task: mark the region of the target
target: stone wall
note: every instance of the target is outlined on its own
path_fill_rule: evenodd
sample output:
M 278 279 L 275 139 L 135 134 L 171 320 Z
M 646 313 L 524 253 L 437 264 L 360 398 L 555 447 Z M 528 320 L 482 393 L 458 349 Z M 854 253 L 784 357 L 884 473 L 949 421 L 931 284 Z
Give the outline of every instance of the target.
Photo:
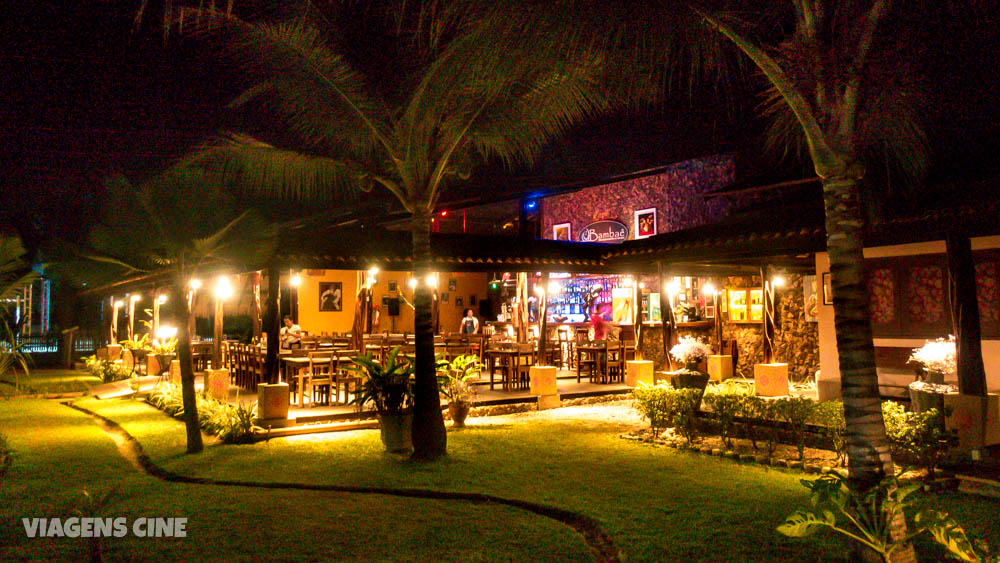
M 802 276 L 790 275 L 786 277 L 786 286 L 777 291 L 776 334 L 774 355 L 775 361 L 789 362 L 789 376 L 799 382 L 819 370 L 818 323 L 806 321 L 804 315 L 804 299 L 802 287 Z M 763 361 L 763 324 L 732 323 L 723 319 L 722 330 L 724 340 L 736 339 L 738 355 L 737 363 L 734 367 L 734 376 L 753 379 L 754 365 Z M 656 371 L 669 369 L 664 357 L 662 345 L 662 327 L 644 327 L 641 348 L 644 359 L 653 360 Z M 712 328 L 702 329 L 678 329 L 678 337 L 695 336 L 715 346 L 714 334 Z M 729 277 L 725 281 L 725 287 L 760 287 L 760 277 Z

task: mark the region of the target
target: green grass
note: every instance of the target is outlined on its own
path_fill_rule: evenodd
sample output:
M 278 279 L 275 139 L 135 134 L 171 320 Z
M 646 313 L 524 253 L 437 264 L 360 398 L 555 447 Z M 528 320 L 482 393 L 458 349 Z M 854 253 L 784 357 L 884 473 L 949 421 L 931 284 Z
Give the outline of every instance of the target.
M 97 377 L 84 370 L 56 369 L 33 369 L 27 377 L 21 376 L 20 383 L 22 388 L 19 394 L 71 393 L 87 390 L 88 386 L 99 384 L 103 382 Z M 0 382 L 0 394 L 13 395 L 14 391 L 12 374 L 5 374 Z
M 27 539 L 20 518 L 61 516 L 80 498 L 83 489 L 96 493 L 115 490 L 118 500 L 104 512 L 110 516 L 124 516 L 130 521 L 142 516 L 188 517 L 188 538 L 146 539 L 131 536 L 104 540 L 107 560 L 216 560 L 308 559 L 425 561 L 431 559 L 464 561 L 537 559 L 545 561 L 588 559 L 590 551 L 579 537 L 568 528 L 550 520 L 505 507 L 371 495 L 253 489 L 167 483 L 141 474 L 119 456 L 112 441 L 85 415 L 49 400 L 0 401 L 0 426 L 15 454 L 14 462 L 0 489 L 0 560 L 79 560 L 86 556 L 86 539 Z M 133 401 L 102 402 L 127 426 L 157 428 L 172 438 L 143 441 L 160 455 L 178 456 L 174 434 L 183 437 L 183 426 Z M 297 480 L 298 468 L 287 466 L 271 477 Z

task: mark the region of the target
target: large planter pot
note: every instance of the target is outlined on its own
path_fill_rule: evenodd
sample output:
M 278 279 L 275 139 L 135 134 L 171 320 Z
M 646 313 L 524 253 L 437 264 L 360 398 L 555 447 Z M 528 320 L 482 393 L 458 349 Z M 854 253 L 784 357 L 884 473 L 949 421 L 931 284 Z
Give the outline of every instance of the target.
M 155 356 L 156 360 L 159 371 L 154 375 L 159 375 L 163 373 L 166 369 L 169 369 L 171 362 L 175 360 L 177 354 L 159 354 Z
M 406 453 L 412 450 L 411 432 L 412 420 L 412 414 L 378 414 L 378 418 L 380 427 L 381 439 L 386 451 L 392 453 Z
M 709 374 L 695 370 L 686 368 L 674 372 L 672 376 L 672 385 L 676 388 L 696 388 L 705 391 L 709 378 Z
M 933 408 L 938 410 L 938 412 L 944 412 L 944 394 L 909 388 L 908 390 L 911 401 L 911 406 L 914 412 L 926 412 Z
M 455 427 L 465 427 L 465 421 L 471 409 L 471 403 L 467 402 L 450 402 L 448 406 L 448 411 Z

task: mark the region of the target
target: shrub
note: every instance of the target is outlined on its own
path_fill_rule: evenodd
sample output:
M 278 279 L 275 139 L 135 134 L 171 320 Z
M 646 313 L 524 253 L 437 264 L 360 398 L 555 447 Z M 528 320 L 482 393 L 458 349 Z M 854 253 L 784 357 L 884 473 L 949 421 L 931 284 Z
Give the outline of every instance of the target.
M 806 426 L 812 419 L 816 402 L 804 397 L 785 397 L 774 401 L 774 413 L 777 419 L 785 421 L 789 426 L 794 435 L 800 461 L 804 461 L 804 452 L 806 436 Z
M 882 406 L 886 432 L 894 459 L 901 460 L 927 469 L 929 478 L 933 478 L 937 467 L 950 448 L 958 442 L 955 433 L 944 429 L 944 414 L 935 409 L 923 412 L 907 412 L 901 404 L 886 400 Z
M 256 428 L 254 423 L 257 415 L 257 403 L 233 405 L 200 395 L 197 400 L 199 427 L 207 433 L 215 435 L 225 443 L 249 443 Z M 180 418 L 184 413 L 181 387 L 170 385 L 158 386 L 147 398 L 147 402 L 171 416 Z
M 645 418 L 649 419 L 654 433 L 671 426 L 686 438 L 688 443 L 692 443 L 696 433 L 696 416 L 702 393 L 700 389 L 675 389 L 667 384 L 660 384 L 652 386 L 641 385 L 633 391 L 636 407 Z
M 758 451 L 758 426 L 752 422 L 754 420 L 764 419 L 770 411 L 769 402 L 753 394 L 748 394 L 740 397 L 738 409 L 738 415 L 750 421 L 746 426 L 746 430 L 747 438 L 751 440 L 751 444 L 755 452 Z M 769 455 L 773 453 L 774 448 L 769 444 Z M 765 432 L 765 436 L 770 435 Z
M 744 395 L 731 393 L 713 391 L 706 392 L 703 400 L 712 410 L 720 424 L 720 435 L 727 448 L 732 448 L 732 436 L 735 423 L 735 418 L 740 415 L 744 399 Z
M 131 370 L 125 367 L 123 363 L 99 359 L 93 355 L 83 358 L 85 368 L 93 375 L 99 378 L 106 383 L 120 380 L 127 379 L 131 376 Z
M 643 418 L 649 420 L 653 433 L 657 434 L 669 426 L 669 406 L 671 402 L 670 395 L 674 389 L 668 384 L 664 384 L 649 385 L 641 384 L 633 390 L 634 406 L 639 411 Z
M 13 462 L 13 453 L 8 444 L 5 437 L 0 433 L 0 483 L 2 483 L 3 479 Z
M 813 422 L 824 427 L 823 433 L 830 441 L 837 456 L 837 463 L 842 465 L 846 460 L 846 442 L 845 435 L 846 427 L 844 415 L 844 407 L 842 401 L 824 401 L 815 405 L 813 416 Z

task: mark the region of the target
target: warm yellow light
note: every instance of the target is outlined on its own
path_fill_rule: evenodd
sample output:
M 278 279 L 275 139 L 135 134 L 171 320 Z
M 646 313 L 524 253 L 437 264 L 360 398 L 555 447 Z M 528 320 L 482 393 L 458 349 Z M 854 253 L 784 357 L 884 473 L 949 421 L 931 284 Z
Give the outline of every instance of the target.
M 538 284 L 540 285 L 535 285 L 534 291 L 540 297 L 545 295 L 545 289 L 542 285 Z
M 645 285 L 644 282 L 640 282 L 639 285 L 639 289 L 645 289 Z
M 202 284 L 201 280 L 196 278 L 192 278 L 189 283 L 189 287 L 193 290 L 197 290 L 201 288 Z
M 298 273 L 294 274 L 290 277 L 290 282 L 289 282 L 292 287 L 299 287 L 301 284 L 301 277 Z
M 177 327 L 165 326 L 160 326 L 155 333 L 155 337 L 159 339 L 168 339 L 172 338 L 176 335 L 177 331 Z
M 214 289 L 215 298 L 222 300 L 228 299 L 233 293 L 233 289 L 227 276 L 220 276 L 218 279 Z
M 368 269 L 368 274 L 373 277 L 377 275 L 380 271 L 378 267 L 372 267 Z
M 785 284 L 785 280 L 783 276 L 777 275 L 772 278 L 772 284 L 775 288 L 779 288 L 784 286 Z
M 702 288 L 702 293 L 708 296 L 714 296 L 717 291 L 713 284 L 710 282 L 706 282 Z
M 680 290 L 680 283 L 676 280 L 666 283 L 665 286 L 665 290 L 668 296 L 672 297 L 678 294 Z
M 558 294 L 562 292 L 562 286 L 559 282 L 555 281 L 551 281 L 548 285 L 548 293 L 553 295 Z
M 130 296 L 130 301 L 135 302 L 141 300 L 142 296 L 139 294 L 134 294 Z
M 418 283 L 418 282 L 417 278 L 410 278 L 408 285 L 409 285 L 411 289 L 415 289 L 417 287 Z
M 160 294 L 157 299 L 158 303 L 162 305 L 166 302 L 168 298 L 167 294 Z
M 634 279 L 631 277 L 626 277 L 623 282 L 623 286 L 626 288 L 632 288 L 634 285 Z
M 438 279 L 437 274 L 431 274 L 427 276 L 426 281 L 427 285 L 431 287 L 432 288 L 436 288 L 438 283 Z
M 116 301 L 113 304 L 115 308 L 120 308 L 124 306 L 124 302 L 120 300 Z

